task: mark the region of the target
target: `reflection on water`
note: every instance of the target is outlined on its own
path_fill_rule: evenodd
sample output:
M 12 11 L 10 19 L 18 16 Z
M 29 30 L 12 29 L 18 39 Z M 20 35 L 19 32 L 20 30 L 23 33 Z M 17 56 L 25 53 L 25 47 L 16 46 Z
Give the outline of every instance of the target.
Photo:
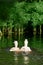
M 24 65 L 28 65 L 29 61 L 29 57 L 25 55 L 15 55 L 14 53 L 14 59 L 15 65 L 18 65 L 19 61 L 21 64 L 21 60 Z
M 29 57 L 24 55 L 18 55 L 20 56 L 14 55 L 14 61 L 15 65 L 23 65 L 21 64 L 26 65 L 30 64 L 29 63 Z
M 14 56 L 14 61 L 16 65 L 18 64 L 18 57 L 16 56 Z
M 28 56 L 24 56 L 23 58 L 24 60 L 24 64 L 27 65 L 29 62 L 29 57 Z
M 18 61 L 18 57 L 16 56 L 14 56 L 14 60 L 17 61 Z
M 35 65 L 33 64 L 38 65 L 43 65 L 43 55 L 41 54 L 34 53 L 27 55 L 29 56 L 23 55 L 19 54 L 21 55 L 14 55 L 13 51 L 11 54 L 11 52 L 7 53 L 9 52 L 6 52 L 6 50 L 2 50 L 4 49 L 0 50 L 0 65 L 4 65 L 2 64 L 7 65 Z
M 31 54 L 25 55 L 25 54 L 21 54 L 21 53 L 20 54 L 16 54 L 17 53 L 9 52 L 9 49 L 15 45 L 13 45 L 13 42 L 15 40 L 15 38 L 9 37 L 9 38 L 3 37 L 0 39 L 0 65 L 43 65 L 43 38 L 36 38 L 36 37 L 33 37 L 33 38 L 28 38 L 29 43 L 28 44 L 29 47 L 31 47 L 32 50 L 32 53 Z M 23 46 L 24 43 L 24 40 L 25 38 L 21 37 L 20 39 L 19 38 L 17 40 L 19 42 L 19 46 L 20 48 Z M 7 51 L 6 48 L 8 49 Z M 4 47 L 2 48 L 2 47 Z M 5 48 L 3 49 L 3 48 Z
M 0 35 L 0 39 L 1 41 L 1 37 Z

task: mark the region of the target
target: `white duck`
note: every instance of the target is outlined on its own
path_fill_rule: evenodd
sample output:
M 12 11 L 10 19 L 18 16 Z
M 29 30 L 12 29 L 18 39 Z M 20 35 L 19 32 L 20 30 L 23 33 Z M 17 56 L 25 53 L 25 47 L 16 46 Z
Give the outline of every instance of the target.
M 26 39 L 25 38 L 24 45 L 21 49 L 22 52 L 31 52 L 33 50 L 31 50 L 29 46 L 28 48 L 28 40 Z
M 14 43 L 15 47 L 13 47 L 9 50 L 12 51 L 19 52 L 20 50 L 18 46 L 18 42 L 16 41 L 14 41 Z

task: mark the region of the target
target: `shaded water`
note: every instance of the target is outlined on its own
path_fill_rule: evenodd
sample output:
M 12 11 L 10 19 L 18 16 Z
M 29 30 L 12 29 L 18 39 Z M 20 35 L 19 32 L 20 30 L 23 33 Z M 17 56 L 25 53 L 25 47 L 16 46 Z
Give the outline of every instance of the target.
M 14 40 L 18 40 L 20 49 L 24 44 L 22 43 L 24 43 L 24 39 L 25 39 L 22 35 L 19 39 L 19 37 L 4 37 L 0 38 L 0 65 L 43 65 L 43 38 L 37 37 L 33 36 L 35 37 L 29 38 L 28 37 L 29 44 L 28 42 L 28 46 L 30 46 L 32 50 L 32 53 L 28 54 L 27 56 L 20 53 L 21 54 L 15 54 L 14 52 L 10 52 L 9 49 L 14 46 L 13 42 Z

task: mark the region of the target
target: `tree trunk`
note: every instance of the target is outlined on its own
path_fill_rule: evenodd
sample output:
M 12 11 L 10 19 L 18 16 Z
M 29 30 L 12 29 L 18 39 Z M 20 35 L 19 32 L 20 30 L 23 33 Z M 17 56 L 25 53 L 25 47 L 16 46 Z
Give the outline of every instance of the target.
M 41 24 L 40 26 L 40 36 L 41 34 Z
M 33 32 L 34 35 L 36 35 L 36 27 L 34 27 Z
M 15 28 L 15 32 L 14 32 L 16 36 L 17 34 L 17 28 Z
M 22 36 L 23 34 L 23 26 L 22 28 Z
M 12 29 L 10 28 L 8 28 L 8 36 L 10 36 L 12 31 Z
M 20 29 L 19 27 L 18 31 L 19 37 L 20 35 Z
M 21 35 L 20 31 L 20 27 L 18 30 L 18 38 L 20 41 L 20 33 Z
M 3 34 L 4 36 L 4 26 L 2 30 Z
M 38 1 L 41 2 L 41 0 Z

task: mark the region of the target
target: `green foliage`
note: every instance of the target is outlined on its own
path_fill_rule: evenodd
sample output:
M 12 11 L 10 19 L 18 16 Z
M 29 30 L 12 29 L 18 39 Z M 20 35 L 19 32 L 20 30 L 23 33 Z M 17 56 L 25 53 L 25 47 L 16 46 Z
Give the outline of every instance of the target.
M 10 19 L 13 19 L 14 21 L 14 26 L 15 24 L 17 28 L 19 24 L 19 28 L 20 27 L 24 25 L 29 23 L 28 22 L 29 20 L 33 22 L 32 25 L 35 26 L 38 24 L 41 25 L 39 24 L 43 24 L 43 20 L 42 22 L 43 18 L 42 15 L 43 17 L 43 5 L 42 7 L 43 2 L 39 2 L 39 3 L 36 2 L 32 3 L 20 2 L 21 3 L 18 2 L 17 1 L 11 9 L 10 12 Z
M 43 2 L 32 2 L 32 3 L 28 3 L 28 2 L 24 1 L 23 2 L 19 2 L 17 1 L 12 4 L 13 6 L 10 7 L 7 7 L 7 5 L 6 6 L 2 6 L 0 12 L 1 15 L 0 15 L 1 18 L 0 18 L 0 25 L 6 24 L 6 26 L 7 26 L 9 27 L 12 28 L 12 27 L 16 27 L 16 28 L 23 27 L 25 24 L 28 24 L 31 20 L 33 23 L 32 23 L 33 26 L 36 26 L 37 24 L 41 25 L 41 24 L 43 24 Z M 2 24 L 1 21 L 3 22 Z M 33 0 L 30 1 L 33 1 Z M 2 19 L 2 20 L 1 20 Z M 4 22 L 3 21 L 4 21 Z
M 25 2 L 20 2 L 22 3 L 17 2 L 15 3 L 13 8 L 11 8 L 10 12 L 9 16 L 10 14 L 10 19 L 13 19 L 14 23 L 14 25 L 18 26 L 16 27 L 20 26 L 20 27 L 27 23 L 29 22 L 27 21 L 31 19 L 28 18 L 30 18 L 30 14 L 29 14 L 24 11 L 26 10 L 22 8 L 25 6 Z

